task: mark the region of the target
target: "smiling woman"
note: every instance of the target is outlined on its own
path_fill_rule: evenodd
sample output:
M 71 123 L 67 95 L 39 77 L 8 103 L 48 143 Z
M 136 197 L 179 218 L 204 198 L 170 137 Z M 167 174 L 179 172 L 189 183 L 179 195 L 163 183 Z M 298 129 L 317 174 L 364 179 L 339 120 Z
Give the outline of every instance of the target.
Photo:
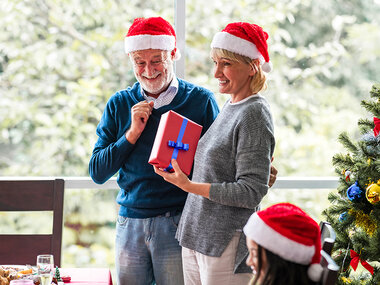
M 194 171 L 191 181 L 183 172 L 176 161 L 172 160 L 174 172 L 170 173 L 156 167 L 154 171 L 167 181 L 179 187 L 188 194 L 176 235 L 182 247 L 182 258 L 185 283 L 198 284 L 247 284 L 250 274 L 243 260 L 247 251 L 241 230 L 248 218 L 259 206 L 268 189 L 271 160 L 275 145 L 272 119 L 269 105 L 265 98 L 252 90 L 252 82 L 257 82 L 255 78 L 262 75 L 257 71 L 269 62 L 266 41 L 268 35 L 257 25 L 245 22 L 230 23 L 222 32 L 231 36 L 220 38 L 217 33 L 212 42 L 212 55 L 215 65 L 214 77 L 219 80 L 219 91 L 230 95 L 230 99 L 225 104 L 220 114 L 199 141 L 194 160 Z M 265 77 L 261 84 L 253 86 L 259 92 L 265 85 Z M 232 42 L 242 42 L 237 49 L 231 47 Z M 265 56 L 265 61 L 261 62 L 259 58 Z M 219 50 L 220 57 L 216 54 L 215 49 Z

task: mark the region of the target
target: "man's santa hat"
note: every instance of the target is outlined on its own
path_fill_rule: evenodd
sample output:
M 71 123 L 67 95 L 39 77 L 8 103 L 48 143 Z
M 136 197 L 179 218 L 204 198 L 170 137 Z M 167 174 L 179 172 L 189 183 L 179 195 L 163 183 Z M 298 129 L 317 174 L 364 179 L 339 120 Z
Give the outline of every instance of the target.
M 309 265 L 308 271 L 308 275 L 311 280 L 316 282 L 320 280 L 322 272 L 322 266 L 320 265 L 321 255 L 321 246 L 320 229 L 317 223 L 300 208 L 290 203 L 280 203 L 258 212 L 254 213 L 249 219 L 244 228 L 244 232 L 247 237 L 266 249 L 288 261 L 304 265 Z
M 235 22 L 227 25 L 222 31 L 217 33 L 214 37 L 211 44 L 211 48 L 221 48 L 250 58 L 251 59 L 259 59 L 262 66 L 262 70 L 269 73 L 272 69 L 272 64 L 269 57 L 267 43 L 268 35 L 260 26 L 244 22 Z
M 161 50 L 174 51 L 176 55 L 175 59 L 179 59 L 180 55 L 179 50 L 176 49 L 176 35 L 174 29 L 170 23 L 160 17 L 152 17 L 148 18 L 136 18 L 129 29 L 124 41 L 124 48 L 126 53 L 130 53 L 136 51 L 150 49 L 157 49 Z

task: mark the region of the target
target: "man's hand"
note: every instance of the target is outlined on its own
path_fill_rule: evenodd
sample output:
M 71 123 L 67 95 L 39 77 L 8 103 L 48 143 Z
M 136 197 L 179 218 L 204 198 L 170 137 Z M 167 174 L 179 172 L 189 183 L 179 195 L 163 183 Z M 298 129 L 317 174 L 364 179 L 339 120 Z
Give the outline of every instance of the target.
M 268 184 L 270 188 L 271 187 L 272 187 L 276 180 L 278 171 L 273 165 L 272 163 L 271 165 L 270 172 L 270 176 Z M 273 162 L 274 158 L 275 157 L 272 157 L 271 162 Z
M 135 144 L 138 139 L 145 128 L 146 125 L 150 115 L 151 115 L 154 104 L 154 102 L 151 102 L 143 101 L 134 105 L 131 109 L 131 125 L 125 135 L 127 140 L 132 144 Z

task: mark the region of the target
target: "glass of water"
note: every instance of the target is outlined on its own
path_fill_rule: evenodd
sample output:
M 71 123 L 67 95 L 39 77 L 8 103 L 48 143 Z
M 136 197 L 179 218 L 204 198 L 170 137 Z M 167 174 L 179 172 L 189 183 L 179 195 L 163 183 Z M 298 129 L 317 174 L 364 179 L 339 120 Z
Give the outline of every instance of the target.
M 51 285 L 52 280 L 54 272 L 54 260 L 53 255 L 38 255 L 37 258 L 37 264 L 38 274 L 40 278 L 41 285 Z

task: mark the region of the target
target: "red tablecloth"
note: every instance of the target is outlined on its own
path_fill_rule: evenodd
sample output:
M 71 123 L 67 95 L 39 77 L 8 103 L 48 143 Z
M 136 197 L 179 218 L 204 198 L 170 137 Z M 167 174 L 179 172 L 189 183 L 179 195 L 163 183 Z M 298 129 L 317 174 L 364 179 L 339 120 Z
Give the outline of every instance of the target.
M 61 268 L 60 271 L 61 276 L 71 276 L 71 282 L 64 284 L 72 285 L 76 284 L 87 285 L 85 284 L 92 285 L 112 285 L 112 279 L 110 271 L 108 268 Z

